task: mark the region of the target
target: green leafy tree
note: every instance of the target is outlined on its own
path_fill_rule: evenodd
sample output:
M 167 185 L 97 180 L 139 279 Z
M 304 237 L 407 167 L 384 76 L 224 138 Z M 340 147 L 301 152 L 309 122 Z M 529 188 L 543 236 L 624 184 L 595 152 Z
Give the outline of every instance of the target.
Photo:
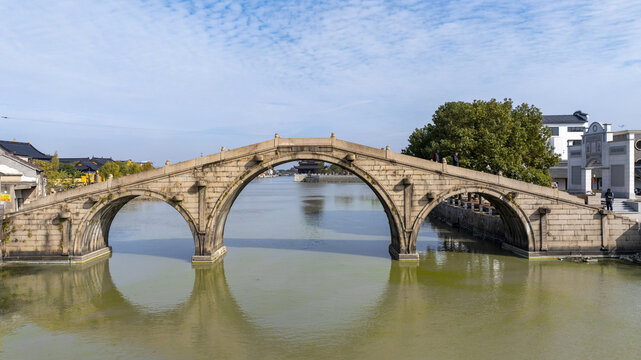
M 106 163 L 99 169 L 99 170 L 100 177 L 105 180 L 109 178 L 109 175 L 113 175 L 114 179 L 122 176 L 121 169 L 120 171 L 120 167 L 116 162 L 110 161 Z
M 120 161 L 116 163 L 119 165 L 122 175 L 129 175 L 138 173 L 142 171 L 142 167 L 140 164 L 130 161 Z
M 154 169 L 154 168 L 151 162 L 145 162 L 142 166 L 142 171 L 146 171 Z
M 476 170 L 496 174 L 500 171 L 507 177 L 546 186 L 550 185 L 551 179 L 548 173 L 549 168 L 557 164 L 560 159 L 547 142 L 552 132 L 542 124 L 542 114 L 538 108 L 525 104 L 514 107 L 511 99 L 505 99 L 502 103 L 493 99 L 489 101 L 476 100 L 472 102 L 448 102 L 440 106 L 433 115 L 432 123 L 414 131 L 409 138 L 409 144 L 402 153 L 427 159 L 431 159 L 436 150 L 451 163 L 453 154 L 458 151 L 460 166 Z
M 338 165 L 332 164 L 327 168 L 327 172 L 333 174 L 343 174 L 341 175 L 349 174 L 349 171 L 348 171 Z
M 58 155 L 56 150 L 50 161 L 35 160 L 36 165 L 37 165 L 44 171 L 44 176 L 47 181 L 46 188 L 46 192 L 49 194 L 56 186 L 60 182 L 62 175 L 59 171 L 60 164 Z
M 83 173 L 76 168 L 75 164 L 67 163 L 61 163 L 59 166 L 59 172 L 61 172 L 64 177 L 71 177 L 69 178 L 79 177 L 83 175 Z

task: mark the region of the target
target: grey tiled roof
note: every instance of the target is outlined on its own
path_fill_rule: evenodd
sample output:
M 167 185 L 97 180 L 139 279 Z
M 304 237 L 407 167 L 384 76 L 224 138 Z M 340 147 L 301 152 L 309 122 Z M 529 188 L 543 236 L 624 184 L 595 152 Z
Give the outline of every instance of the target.
M 62 163 L 70 163 L 75 164 L 76 169 L 82 172 L 92 172 L 96 171 L 102 167 L 105 163 L 109 161 L 114 161 L 110 158 L 101 158 L 94 157 L 90 158 L 61 158 L 58 160 Z
M 570 124 L 574 123 L 579 124 L 583 124 L 587 122 L 587 120 L 582 119 L 573 115 L 543 115 L 543 124 Z
M 21 156 L 25 156 L 30 159 L 47 160 L 47 161 L 51 159 L 51 156 L 43 153 L 38 150 L 29 143 L 24 142 L 20 142 L 0 140 L 0 148 L 5 149 L 8 153 Z
M 543 121 L 542 119 L 543 124 L 583 124 L 588 122 L 588 114 L 582 112 L 579 110 L 570 115 L 543 115 Z

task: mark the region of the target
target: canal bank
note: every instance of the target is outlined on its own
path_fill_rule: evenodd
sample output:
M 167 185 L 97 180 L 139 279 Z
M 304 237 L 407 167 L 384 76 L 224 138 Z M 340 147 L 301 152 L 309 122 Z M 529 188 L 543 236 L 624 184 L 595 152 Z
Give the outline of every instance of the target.
M 597 250 L 593 249 L 578 249 L 571 251 L 559 250 L 532 252 L 526 252 L 509 244 L 506 240 L 508 233 L 499 213 L 487 202 L 483 202 L 482 197 L 469 195 L 468 201 L 462 200 L 463 197 L 451 198 L 438 204 L 429 214 L 430 219 L 441 222 L 453 228 L 482 240 L 491 241 L 519 256 L 531 259 L 540 259 L 578 258 L 586 260 L 600 258 L 609 258 L 620 259 L 640 263 L 641 257 L 638 252 L 624 251 L 620 252 L 615 248 Z
M 317 183 L 363 183 L 357 176 L 349 174 L 345 175 L 333 174 L 294 174 L 294 182 Z

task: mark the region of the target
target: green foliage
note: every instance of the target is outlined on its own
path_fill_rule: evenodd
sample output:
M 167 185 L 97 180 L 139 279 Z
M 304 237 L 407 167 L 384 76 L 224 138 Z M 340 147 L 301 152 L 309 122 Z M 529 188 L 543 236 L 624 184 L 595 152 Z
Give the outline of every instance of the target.
M 130 161 L 109 161 L 99 169 L 100 176 L 104 179 L 108 178 L 109 174 L 113 174 L 114 178 L 138 173 L 149 170 L 154 169 L 153 165 L 149 162 L 144 163 L 143 165 L 134 162 Z
M 460 166 L 476 170 L 496 174 L 500 171 L 507 177 L 546 186 L 552 182 L 547 170 L 558 163 L 560 159 L 548 143 L 551 133 L 549 129 L 542 124 L 542 115 L 538 108 L 525 104 L 514 107 L 511 99 L 505 99 L 502 103 L 493 99 L 489 101 L 476 100 L 472 103 L 464 102 L 447 102 L 438 108 L 431 119 L 433 123 L 416 130 L 409 136 L 409 145 L 401 152 L 429 160 L 438 148 L 441 158 L 448 157 L 448 163 L 452 163 L 452 156 L 455 152 L 459 153 Z
M 142 171 L 142 166 L 139 164 L 134 162 L 128 161 L 122 162 L 124 161 L 119 161 L 121 162 L 117 162 L 120 167 L 120 168 L 122 175 L 128 175 L 137 173 Z
M 59 165 L 59 172 L 61 172 L 68 177 L 79 177 L 83 175 L 83 173 L 77 169 L 76 170 L 75 164 L 65 163 L 63 163 Z
M 65 175 L 66 174 L 59 171 L 60 165 L 58 154 L 56 150 L 50 162 L 47 161 L 35 160 L 36 165 L 43 169 L 44 175 L 47 180 L 46 189 L 46 193 L 51 193 L 52 188 L 56 186 Z
M 109 175 L 113 175 L 114 178 L 118 178 L 118 177 L 122 176 L 121 170 L 119 165 L 116 162 L 110 161 L 106 163 L 99 169 L 99 173 L 102 179 L 108 179 Z
M 154 168 L 151 162 L 145 162 L 142 166 L 142 171 L 146 171 L 154 169 Z
M 47 193 L 51 193 L 53 188 L 57 191 L 63 191 L 71 187 L 79 186 L 78 181 L 73 179 L 82 177 L 84 174 L 75 167 L 76 164 L 64 163 L 60 163 L 57 151 L 50 161 L 45 161 L 35 160 L 35 163 L 42 169 L 47 180 Z M 149 162 L 142 165 L 131 161 L 109 161 L 98 170 L 98 172 L 102 179 L 107 179 L 111 173 L 116 178 L 126 175 L 133 174 L 149 170 L 154 169 L 153 165 Z
M 339 166 L 334 164 L 331 164 L 326 170 L 327 173 L 332 174 L 339 174 L 344 175 L 349 174 L 349 171 L 348 171 L 342 167 Z

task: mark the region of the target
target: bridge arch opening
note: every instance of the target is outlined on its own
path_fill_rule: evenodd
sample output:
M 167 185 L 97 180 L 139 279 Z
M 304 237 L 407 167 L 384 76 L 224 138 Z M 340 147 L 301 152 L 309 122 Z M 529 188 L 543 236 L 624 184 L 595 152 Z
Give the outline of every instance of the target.
M 417 241 L 420 230 L 427 218 L 441 222 L 477 237 L 507 245 L 526 252 L 534 250 L 534 241 L 530 223 L 528 219 L 518 207 L 518 193 L 512 193 L 504 194 L 494 189 L 477 187 L 466 187 L 449 191 L 440 195 L 422 208 L 413 227 L 413 240 Z
M 279 158 L 251 169 L 235 182 L 233 186 L 227 189 L 228 195 L 219 203 L 210 216 L 210 222 L 208 226 L 208 233 L 207 246 L 214 250 L 222 247 L 228 218 L 233 206 L 240 195 L 245 191 L 246 187 L 262 174 L 271 169 L 290 163 L 295 163 L 299 161 L 315 161 L 329 165 L 346 172 L 357 179 L 361 186 L 365 185 L 369 192 L 375 196 L 385 215 L 382 222 L 386 222 L 386 226 L 389 230 L 387 239 L 391 239 L 392 246 L 400 247 L 400 220 L 393 206 L 389 196 L 382 187 L 365 172 L 342 159 L 338 159 L 328 156 L 316 154 L 298 154 L 294 156 L 288 156 Z M 304 203 L 303 213 L 308 212 L 307 221 L 319 220 L 312 213 L 317 210 L 318 200 L 308 199 Z M 388 242 L 381 254 L 387 257 Z M 290 177 L 289 181 L 294 184 L 294 180 Z M 337 220 L 349 221 L 347 218 Z
M 249 179 L 236 195 L 224 223 L 224 243 L 228 250 L 224 263 L 226 275 L 230 290 L 246 317 L 260 328 L 272 329 L 285 336 L 314 337 L 320 332 L 328 333 L 350 329 L 351 324 L 366 322 L 371 314 L 369 309 L 383 299 L 389 278 L 389 261 L 390 227 L 381 202 L 368 185 L 348 171 L 350 176 L 346 178 L 335 177 L 332 182 L 321 182 L 321 178 L 306 182 L 295 182 L 293 176 L 266 177 Z M 280 162 L 276 169 L 288 168 L 297 162 Z M 300 325 L 310 323 L 314 326 L 304 327 Z
M 74 254 L 87 254 L 111 245 L 110 240 L 110 231 L 115 218 L 127 204 L 144 203 L 148 201 L 148 204 L 157 204 L 154 208 L 161 207 L 159 216 L 171 216 L 171 209 L 175 209 L 185 221 L 187 226 L 181 229 L 187 230 L 193 240 L 194 246 L 198 247 L 197 234 L 193 220 L 187 211 L 182 207 L 180 203 L 170 201 L 164 196 L 148 190 L 131 190 L 116 196 L 111 195 L 99 200 L 99 203 L 95 207 L 80 223 L 73 241 L 73 245 L 72 249 Z M 185 237 L 185 231 L 180 231 L 181 237 Z M 130 228 L 135 228 L 136 224 L 130 224 Z M 192 255 L 194 248 L 190 246 Z M 156 251 L 156 256 L 161 254 Z M 139 236 L 143 232 L 138 232 Z M 182 225 L 174 224 L 179 227 Z M 144 212 L 145 208 L 140 211 Z

